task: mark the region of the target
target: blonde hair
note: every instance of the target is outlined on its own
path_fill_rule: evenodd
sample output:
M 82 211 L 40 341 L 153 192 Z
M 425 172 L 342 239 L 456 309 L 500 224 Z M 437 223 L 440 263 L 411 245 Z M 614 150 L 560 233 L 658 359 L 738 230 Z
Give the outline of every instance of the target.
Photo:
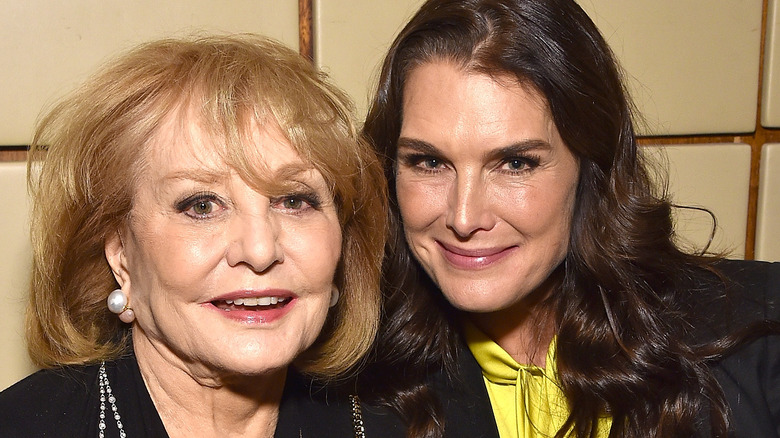
M 379 276 L 386 226 L 386 190 L 381 168 L 372 151 L 358 136 L 349 100 L 305 59 L 276 41 L 251 34 L 157 41 L 140 46 L 114 61 L 40 120 L 31 145 L 28 185 L 33 199 L 31 230 L 34 258 L 27 321 L 28 349 L 33 360 L 42 367 L 93 362 L 117 357 L 127 349 L 127 328 L 106 308 L 106 297 L 117 286 L 104 254 L 104 241 L 123 224 L 129 214 L 145 146 L 166 116 L 185 104 L 197 109 L 208 132 L 223 148 L 227 163 L 248 179 L 263 179 L 250 164 L 250 121 L 276 123 L 302 159 L 319 171 L 330 185 L 336 201 L 343 236 L 342 255 L 334 282 L 342 294 L 316 344 L 295 362 L 300 370 L 322 378 L 335 377 L 354 367 L 370 347 L 377 329 L 380 305 Z

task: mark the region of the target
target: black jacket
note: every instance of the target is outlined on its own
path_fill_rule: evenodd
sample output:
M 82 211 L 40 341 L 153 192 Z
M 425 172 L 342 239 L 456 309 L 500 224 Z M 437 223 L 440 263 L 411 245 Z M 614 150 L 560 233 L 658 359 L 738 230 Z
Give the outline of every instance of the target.
M 739 348 L 714 366 L 714 373 L 723 390 L 732 414 L 733 437 L 750 438 L 780 437 L 780 334 L 761 337 Z M 698 290 L 694 288 L 692 293 L 701 295 L 700 299 L 692 300 L 698 321 L 694 335 L 699 341 L 708 341 L 745 328 L 754 322 L 765 320 L 780 321 L 780 263 L 771 263 L 736 261 L 723 261 L 716 266 L 727 278 L 725 288 L 706 284 Z
M 98 437 L 99 407 L 98 364 L 45 370 L 35 373 L 0 393 L 0 438 L 28 437 L 51 437 L 74 438 Z M 275 436 L 279 438 L 315 438 L 326 437 L 341 438 L 354 436 L 352 411 L 348 399 L 333 397 L 326 391 L 311 384 L 309 380 L 291 370 L 286 381 Z M 163 438 L 168 436 L 143 381 L 135 357 L 129 355 L 106 364 L 106 370 L 125 432 L 129 438 Z M 107 415 L 105 437 L 112 438 L 120 436 L 114 418 Z M 111 413 L 109 404 L 106 413 Z

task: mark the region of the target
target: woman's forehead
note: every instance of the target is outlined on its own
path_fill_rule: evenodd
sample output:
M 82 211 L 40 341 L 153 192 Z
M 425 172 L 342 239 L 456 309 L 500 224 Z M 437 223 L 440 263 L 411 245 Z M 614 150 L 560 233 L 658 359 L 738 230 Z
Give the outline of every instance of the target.
M 168 117 L 146 145 L 140 164 L 138 176 L 135 186 L 151 183 L 164 185 L 170 182 L 186 180 L 208 185 L 226 183 L 235 175 L 259 192 L 272 196 L 283 194 L 302 186 L 330 188 L 321 173 L 299 155 L 275 124 L 255 124 L 247 131 L 245 136 L 234 137 L 232 142 L 225 136 L 204 128 L 203 124 L 193 117 Z
M 342 169 L 336 155 L 326 156 L 317 153 L 321 144 L 330 144 L 330 140 L 338 140 L 337 134 L 322 135 L 315 129 L 310 129 L 307 124 L 289 127 L 284 125 L 284 112 L 278 115 L 268 107 L 244 108 L 238 123 L 226 122 L 199 97 L 190 96 L 187 102 L 179 102 L 163 117 L 145 143 L 140 156 L 135 160 L 137 167 L 133 173 L 138 177 L 149 178 L 153 172 L 159 175 L 163 172 L 197 172 L 223 176 L 234 173 L 258 191 L 267 194 L 281 194 L 292 186 L 324 183 L 333 197 L 338 190 L 339 175 L 348 175 L 352 172 L 342 170 L 334 175 L 333 166 Z M 282 117 L 282 123 L 277 121 L 277 117 Z

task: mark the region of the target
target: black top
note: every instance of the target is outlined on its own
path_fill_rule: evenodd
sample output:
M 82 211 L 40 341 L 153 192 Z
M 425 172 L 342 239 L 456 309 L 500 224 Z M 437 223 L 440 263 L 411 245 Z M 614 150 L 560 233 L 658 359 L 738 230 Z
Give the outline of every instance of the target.
M 0 437 L 97 437 L 100 409 L 98 375 L 99 365 L 66 367 L 39 371 L 26 378 L 0 393 Z M 167 437 L 167 433 L 146 389 L 134 357 L 128 356 L 106 364 L 108 380 L 117 400 L 116 404 L 124 429 L 129 437 Z M 106 437 L 119 437 L 116 422 L 110 414 L 106 420 Z M 107 413 L 112 408 L 107 404 Z
M 0 393 L 0 437 L 61 437 L 66 438 L 97 437 L 100 410 L 98 372 L 100 365 L 90 365 L 41 370 L 26 378 Z M 288 374 L 282 399 L 275 436 L 280 438 L 354 437 L 352 409 L 348 397 L 337 397 L 292 370 Z M 136 360 L 131 354 L 106 364 L 106 370 L 125 432 L 129 438 L 150 437 L 169 437 L 142 379 Z M 118 437 L 119 433 L 110 404 L 106 403 L 106 438 Z M 383 423 L 380 415 L 375 422 L 379 428 Z M 369 437 L 383 435 L 371 433 Z
M 733 261 L 724 261 L 715 266 L 726 276 L 725 288 L 719 280 L 708 283 L 699 288 L 693 288 L 691 301 L 694 305 L 694 314 L 698 318 L 694 335 L 695 339 L 706 342 L 743 329 L 756 322 L 766 320 L 780 321 L 780 263 Z M 780 334 L 761 337 L 739 348 L 715 365 L 713 371 L 723 390 L 732 414 L 733 436 L 749 438 L 758 437 L 780 437 Z M 706 431 L 700 436 L 709 436 Z

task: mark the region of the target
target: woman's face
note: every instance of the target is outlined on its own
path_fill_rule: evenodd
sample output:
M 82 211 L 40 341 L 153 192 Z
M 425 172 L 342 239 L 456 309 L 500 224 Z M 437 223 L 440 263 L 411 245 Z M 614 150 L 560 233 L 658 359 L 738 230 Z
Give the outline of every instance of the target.
M 151 142 L 137 186 L 128 223 L 106 246 L 107 257 L 136 315 L 133 340 L 139 361 L 163 359 L 164 363 L 188 369 L 191 374 L 207 377 L 215 373 L 245 375 L 260 374 L 282 369 L 316 340 L 326 318 L 341 247 L 341 232 L 334 200 L 323 177 L 304 163 L 276 126 L 255 127 L 252 143 L 245 146 L 257 150 L 257 171 L 272 181 L 291 183 L 283 194 L 270 196 L 252 188 L 217 155 L 208 136 L 194 123 L 181 123 L 172 116 Z
M 481 313 L 497 312 L 523 304 L 522 300 L 540 287 L 562 261 L 567 251 L 579 169 L 578 161 L 562 141 L 542 95 L 530 87 L 505 78 L 499 82 L 484 74 L 471 73 L 445 62 L 431 62 L 412 69 L 404 89 L 403 119 L 397 153 L 397 196 L 407 241 L 415 257 L 453 305 L 463 311 Z

